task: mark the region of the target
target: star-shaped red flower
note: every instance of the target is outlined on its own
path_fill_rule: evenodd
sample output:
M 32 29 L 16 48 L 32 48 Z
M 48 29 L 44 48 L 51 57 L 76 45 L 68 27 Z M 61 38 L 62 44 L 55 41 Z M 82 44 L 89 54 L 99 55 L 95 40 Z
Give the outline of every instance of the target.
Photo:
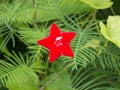
M 50 33 L 49 36 L 41 40 L 38 40 L 37 43 L 49 49 L 51 51 L 49 52 L 50 62 L 56 61 L 55 60 L 62 55 L 69 56 L 73 58 L 74 56 L 74 55 L 70 46 L 70 44 L 71 40 L 75 37 L 76 33 L 74 32 L 64 32 L 60 31 L 59 27 L 56 27 L 58 26 L 54 23 L 53 23 L 50 29 Z

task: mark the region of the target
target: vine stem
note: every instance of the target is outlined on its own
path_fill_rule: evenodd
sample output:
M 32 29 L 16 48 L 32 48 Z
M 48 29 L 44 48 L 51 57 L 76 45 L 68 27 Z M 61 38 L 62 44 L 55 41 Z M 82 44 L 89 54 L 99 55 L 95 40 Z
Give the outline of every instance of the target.
M 110 9 L 113 15 L 115 16 L 116 15 L 113 8 L 111 6 Z

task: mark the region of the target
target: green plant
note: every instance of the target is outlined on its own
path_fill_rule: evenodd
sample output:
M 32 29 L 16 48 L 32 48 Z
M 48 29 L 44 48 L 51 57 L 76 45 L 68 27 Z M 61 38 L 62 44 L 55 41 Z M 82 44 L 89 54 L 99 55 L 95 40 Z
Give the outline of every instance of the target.
M 109 28 L 110 24 L 105 27 L 104 22 L 105 24 L 109 15 L 116 15 L 118 6 L 114 6 L 120 1 L 114 1 L 106 0 L 99 4 L 100 0 L 40 0 L 1 0 L 0 3 L 0 80 L 1 90 L 5 87 L 10 90 L 23 90 L 21 89 L 30 90 L 119 90 L 120 86 L 119 84 L 120 82 L 119 72 L 120 64 L 120 51 L 118 43 L 113 44 L 116 40 L 116 37 L 113 41 L 110 36 L 108 39 L 108 31 L 112 29 Z M 77 33 L 76 37 L 71 41 L 71 47 L 74 53 L 74 58 L 70 58 L 65 56 L 60 57 L 59 59 L 52 63 L 49 63 L 48 50 L 45 48 L 37 44 L 37 40 L 45 38 L 49 33 L 51 25 L 54 22 L 59 26 L 61 30 L 66 32 L 73 31 Z M 119 25 L 119 22 L 114 22 L 118 24 L 115 24 L 112 22 L 113 27 L 118 31 L 120 30 L 119 27 L 114 27 L 115 25 Z M 119 37 L 118 33 L 113 36 Z M 102 21 L 103 23 L 99 23 Z M 113 16 L 111 17 L 117 17 Z

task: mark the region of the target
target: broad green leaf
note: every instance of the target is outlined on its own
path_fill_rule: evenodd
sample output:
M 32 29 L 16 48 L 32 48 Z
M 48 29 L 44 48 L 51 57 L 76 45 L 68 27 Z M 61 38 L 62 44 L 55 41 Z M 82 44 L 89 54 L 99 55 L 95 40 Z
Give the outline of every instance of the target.
M 9 89 L 10 90 L 38 90 L 39 86 L 38 88 L 38 85 L 34 84 L 36 83 L 31 81 L 31 80 L 29 80 L 27 81 L 20 85 L 21 84 L 15 84 L 15 83 L 11 85 L 11 83 L 7 84 L 7 86 Z
M 50 86 L 47 86 L 45 90 L 76 90 L 72 88 L 71 84 L 70 75 L 66 72 L 64 73 L 60 76 L 54 81 L 52 81 L 54 82 L 48 85 Z
M 101 22 L 100 21 L 101 32 L 105 38 L 117 45 L 119 48 L 120 46 L 120 16 L 109 16 L 107 21 L 107 25 L 106 26 Z
M 98 9 L 103 9 L 111 7 L 111 5 L 114 3 L 110 1 L 112 0 L 80 0 L 83 2 L 87 4 L 93 8 Z

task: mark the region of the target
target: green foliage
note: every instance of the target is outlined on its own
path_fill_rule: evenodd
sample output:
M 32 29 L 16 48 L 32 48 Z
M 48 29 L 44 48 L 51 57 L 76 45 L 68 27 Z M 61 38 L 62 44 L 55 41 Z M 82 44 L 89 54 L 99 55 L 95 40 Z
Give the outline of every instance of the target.
M 19 33 L 21 37 L 20 39 L 27 43 L 29 47 L 27 48 L 31 51 L 29 52 L 34 56 L 31 56 L 35 59 L 39 56 L 43 56 L 42 53 L 39 52 L 42 52 L 47 53 L 45 49 L 38 45 L 37 44 L 37 40 L 44 38 L 48 33 L 48 28 L 46 28 L 46 26 L 47 24 L 43 25 L 41 25 L 40 29 L 31 28 L 21 27 L 18 29 L 20 30 Z
M 36 1 L 37 5 L 36 5 L 38 13 L 37 11 L 37 13 L 38 19 L 35 21 L 45 21 L 52 20 L 58 18 L 56 19 L 63 17 L 64 15 L 68 15 L 72 13 L 81 13 L 87 11 L 91 11 L 91 8 L 88 8 L 90 7 L 80 2 L 77 2 L 77 0 L 46 0 L 42 1 L 44 0 L 40 0 Z
M 6 58 L 6 60 L 2 61 L 4 60 L 0 60 L 0 77 L 1 83 L 4 87 L 6 84 L 8 88 L 13 88 L 14 86 L 14 89 L 9 89 L 12 90 L 19 90 L 15 88 L 19 88 L 20 85 L 24 86 L 21 84 L 25 83 L 26 84 L 24 87 L 28 88 L 26 87 L 30 87 L 26 85 L 28 84 L 29 85 L 31 85 L 31 83 L 35 85 L 37 85 L 38 79 L 38 77 L 36 73 L 34 72 L 41 72 L 39 71 L 41 67 L 42 68 L 39 64 L 40 64 L 40 61 L 37 60 L 33 63 L 30 62 L 32 61 L 28 56 L 27 54 L 26 59 L 24 59 L 22 55 L 19 52 L 19 57 L 14 51 L 13 54 L 11 57 L 12 58 L 5 56 Z M 32 89 L 30 90 L 34 90 L 36 89 Z M 25 89 L 27 90 L 29 89 Z
M 46 89 L 44 90 L 76 90 L 72 88 L 71 83 L 70 75 L 66 72 L 62 73 L 64 74 L 60 74 L 62 75 L 58 77 L 54 82 L 47 86 L 46 85 Z M 62 83 L 61 84 L 61 82 L 62 82 Z
M 79 22 L 80 19 L 85 18 L 83 17 L 87 14 L 84 15 L 81 17 L 76 18 L 75 16 L 67 17 L 66 16 L 67 20 L 64 20 L 63 18 L 63 22 L 60 23 L 63 24 L 61 23 L 65 24 L 67 29 L 67 30 L 76 31 L 77 33 L 77 34 L 76 38 L 72 41 L 71 46 L 72 47 L 75 54 L 74 59 L 68 58 L 64 58 L 64 61 L 67 62 L 71 62 L 72 66 L 73 64 L 73 69 L 78 69 L 76 68 L 80 65 L 84 67 L 86 67 L 88 63 L 91 63 L 92 64 L 95 60 L 96 51 L 93 49 L 96 49 L 88 45 L 86 48 L 86 46 L 87 42 L 91 40 L 96 39 L 98 38 L 97 34 L 95 30 L 96 29 L 95 24 L 97 24 L 92 21 L 85 22 L 84 24 L 82 23 L 84 22 Z M 85 28 L 82 28 L 82 24 L 83 25 L 85 25 Z M 93 44 L 95 45 L 94 42 Z
M 104 80 L 106 79 L 103 80 L 103 78 L 109 77 L 108 76 L 107 74 L 103 74 L 104 72 L 94 70 L 93 68 L 89 68 L 89 70 L 87 67 L 87 70 L 82 68 L 80 68 L 77 72 L 69 74 L 67 71 L 66 73 L 66 71 L 56 78 L 55 81 L 50 84 L 46 86 L 45 90 L 118 90 L 118 89 L 110 87 L 109 85 L 110 85 L 107 80 L 108 79 Z
M 6 3 L 1 3 L 0 6 L 0 11 L 1 9 L 0 16 L 0 21 L 6 21 L 8 23 L 17 23 L 15 22 L 20 23 L 26 23 L 32 20 L 33 15 L 32 14 L 34 11 L 32 7 L 32 3 L 28 2 L 28 0 L 21 0 L 23 1 L 18 0 L 14 0 L 12 3 L 4 2 Z
M 16 33 L 15 29 L 8 24 L 9 23 L 4 22 L 5 25 L 0 27 L 0 31 L 1 35 L 0 36 L 1 40 L 0 45 L 1 43 L 0 48 L 0 50 L 3 51 L 4 51 L 5 48 L 10 39 L 12 40 L 13 46 L 12 44 L 13 48 L 15 46 L 15 42 L 14 38 L 15 40 L 14 35 Z M 3 37 L 4 37 L 4 38 L 3 39 Z
M 120 56 L 118 52 L 120 52 L 120 49 L 114 45 L 111 44 L 109 45 L 106 47 L 106 46 L 101 49 L 100 50 L 98 54 L 98 61 L 99 61 L 101 66 L 102 66 L 103 69 L 108 68 L 115 69 L 113 68 L 118 69 L 119 69 L 120 65 L 120 61 L 119 57 L 120 59 L 119 55 Z M 108 44 L 108 43 L 107 42 L 107 44 Z
M 19 29 L 19 31 L 18 31 L 21 37 L 21 39 L 23 39 L 26 43 L 31 44 L 36 44 L 36 41 L 43 38 L 48 34 L 48 29 L 50 28 L 47 28 L 47 22 L 45 25 L 41 25 L 39 28 L 41 29 L 37 29 L 28 27 L 23 26 L 25 27 L 18 27 Z M 28 38 L 29 38 L 29 39 L 28 40 Z
M 106 77 L 106 75 L 104 74 L 100 74 L 100 72 L 95 71 L 91 68 L 90 68 L 84 71 L 84 69 L 79 69 L 77 73 L 76 73 L 74 77 L 73 75 L 72 83 L 72 87 L 76 89 L 77 90 L 104 90 L 108 88 L 105 84 L 107 84 L 107 81 L 101 79 Z M 97 74 L 97 78 L 96 76 Z

